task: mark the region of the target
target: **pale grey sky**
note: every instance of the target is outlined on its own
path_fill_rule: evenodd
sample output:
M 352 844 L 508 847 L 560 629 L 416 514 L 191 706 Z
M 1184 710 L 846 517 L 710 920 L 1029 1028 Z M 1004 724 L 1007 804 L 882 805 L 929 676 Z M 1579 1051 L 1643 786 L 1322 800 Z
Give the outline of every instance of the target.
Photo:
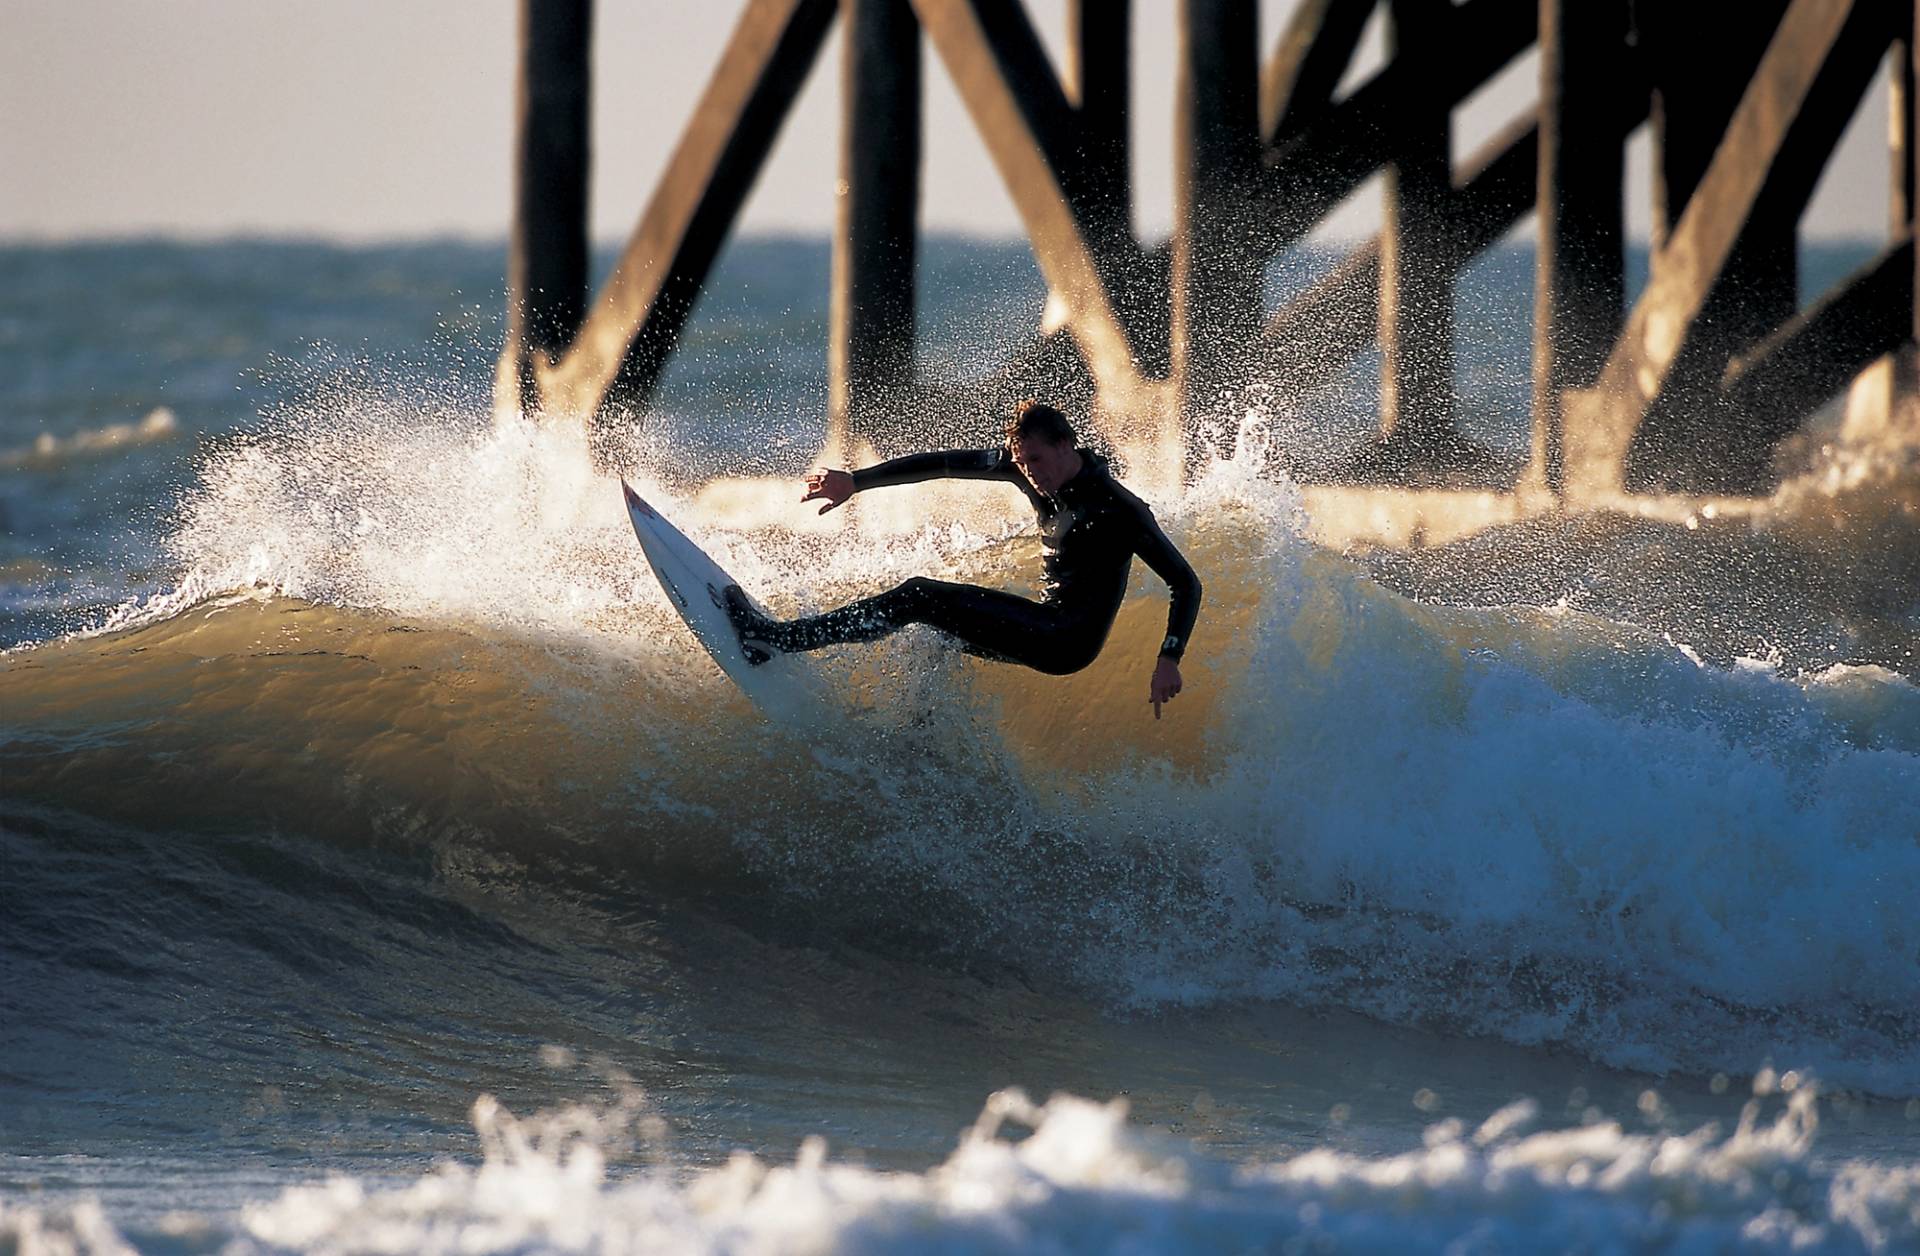
M 501 236 L 508 220 L 515 0 L 3 0 L 6 37 L 0 40 L 0 238 L 62 238 L 133 234 L 298 233 L 357 239 L 448 234 Z M 597 17 L 592 224 L 596 239 L 624 238 L 670 152 L 740 7 L 737 0 L 600 0 Z M 832 41 L 785 130 L 741 224 L 748 231 L 826 232 L 833 222 L 837 41 Z M 924 219 L 930 229 L 1002 236 L 1020 232 L 1017 216 L 937 59 L 929 52 Z M 1169 171 L 1175 0 L 1137 0 L 1135 41 L 1137 222 L 1144 236 L 1164 235 L 1171 211 Z M 1808 234 L 1881 238 L 1886 233 L 1885 83 L 1864 104 L 1809 213 Z M 1527 106 L 1535 93 L 1531 55 L 1458 111 L 1458 143 L 1464 149 Z M 1364 191 L 1322 233 L 1343 236 L 1370 230 L 1377 214 Z M 1042 34 L 1056 45 L 1063 29 L 1063 0 L 1029 0 Z M 1634 144 L 1633 215 L 1645 231 L 1645 136 Z M 1262 0 L 1263 42 L 1270 42 L 1294 0 Z M 1360 68 L 1379 54 L 1371 38 Z

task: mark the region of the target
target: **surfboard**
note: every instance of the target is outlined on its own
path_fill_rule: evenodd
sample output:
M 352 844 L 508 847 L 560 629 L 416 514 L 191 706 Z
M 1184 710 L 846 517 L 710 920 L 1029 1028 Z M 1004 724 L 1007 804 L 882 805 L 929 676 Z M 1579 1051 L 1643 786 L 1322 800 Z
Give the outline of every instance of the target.
M 762 713 L 777 722 L 797 724 L 819 717 L 821 697 L 813 670 L 802 656 L 778 654 L 758 666 L 748 660 L 720 600 L 724 588 L 739 583 L 647 502 L 622 477 L 621 484 L 630 521 L 651 568 L 672 606 L 694 637 L 725 674 Z M 748 601 L 758 609 L 760 604 L 749 596 Z

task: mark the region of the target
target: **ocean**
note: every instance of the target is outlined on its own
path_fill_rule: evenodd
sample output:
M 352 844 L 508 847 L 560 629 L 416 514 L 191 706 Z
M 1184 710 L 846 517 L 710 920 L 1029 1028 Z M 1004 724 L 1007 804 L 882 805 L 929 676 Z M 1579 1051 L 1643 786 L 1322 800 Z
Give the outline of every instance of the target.
M 1762 520 L 1542 522 L 1418 554 L 1331 551 L 1283 466 L 1286 447 L 1360 437 L 1374 405 L 1366 361 L 1300 406 L 1249 393 L 1220 407 L 1238 439 L 1149 501 L 1207 586 L 1181 696 L 1157 723 L 1144 699 L 1166 595 L 1141 568 L 1101 661 L 1063 680 L 960 657 L 925 630 L 820 656 L 835 699 L 806 730 L 765 724 L 685 634 L 641 560 L 617 491 L 623 474 L 776 611 L 819 609 L 920 573 L 1030 592 L 1039 557 L 1029 514 L 1011 489 L 962 483 L 876 492 L 823 519 L 797 497 L 825 437 L 826 242 L 748 237 L 726 252 L 646 422 L 585 435 L 492 415 L 505 251 L 499 242 L 128 241 L 0 247 L 0 1252 L 1920 1252 L 1920 590 L 1911 539 L 1836 546 L 1831 509 L 1859 478 L 1817 467 Z M 960 395 L 1001 369 L 1036 327 L 1046 295 L 1021 242 L 934 239 L 926 252 L 920 343 L 928 377 Z M 1461 292 L 1462 426 L 1496 452 L 1524 450 L 1531 254 L 1509 245 L 1475 266 Z M 1810 288 L 1867 256 L 1839 244 L 1809 254 Z M 1309 253 L 1271 286 L 1296 289 L 1330 259 Z

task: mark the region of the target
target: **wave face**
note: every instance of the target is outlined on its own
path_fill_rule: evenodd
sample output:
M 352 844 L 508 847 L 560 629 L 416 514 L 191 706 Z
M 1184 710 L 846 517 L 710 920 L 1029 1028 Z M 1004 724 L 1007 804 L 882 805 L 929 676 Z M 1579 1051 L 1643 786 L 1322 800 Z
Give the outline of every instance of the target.
M 1636 1070 L 1747 1073 L 1768 1057 L 1846 1087 L 1910 1095 L 1920 1082 L 1920 694 L 1899 674 L 1862 666 L 1792 676 L 1766 663 L 1702 667 L 1681 643 L 1568 610 L 1446 608 L 1410 602 L 1302 542 L 1292 490 L 1223 461 L 1158 511 L 1207 584 L 1183 697 L 1156 724 L 1144 696 L 1166 603 L 1157 582 L 1141 572 L 1103 658 L 1084 674 L 1059 680 L 960 659 L 923 631 L 819 659 L 840 698 L 811 730 L 767 727 L 695 648 L 640 562 L 611 473 L 623 473 L 776 610 L 822 607 L 922 572 L 1004 585 L 1038 567 L 1017 497 L 980 485 L 877 493 L 812 532 L 768 524 L 811 515 L 752 482 L 689 490 L 669 456 L 638 441 L 589 452 L 577 437 L 340 397 L 211 446 L 166 545 L 182 575 L 174 591 L 127 608 L 102 630 L 6 654 L 0 757 L 14 829 L 77 813 L 144 834 L 266 832 L 450 867 L 497 866 L 561 894 L 589 884 L 801 922 L 811 935 L 876 945 L 918 961 L 1051 984 L 1120 1011 L 1277 1001 L 1563 1049 Z M 348 895 L 362 927 L 381 932 L 380 897 L 320 878 L 302 893 Z M 19 840 L 14 853 L 53 883 L 68 874 L 54 845 Z

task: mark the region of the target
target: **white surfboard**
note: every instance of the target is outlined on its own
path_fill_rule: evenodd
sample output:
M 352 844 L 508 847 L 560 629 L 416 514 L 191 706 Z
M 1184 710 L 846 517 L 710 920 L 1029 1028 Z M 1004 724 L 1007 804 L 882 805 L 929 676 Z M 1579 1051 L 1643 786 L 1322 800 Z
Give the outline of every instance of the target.
M 738 582 L 644 500 L 622 478 L 621 483 L 630 520 L 651 567 L 675 611 L 682 617 L 695 638 L 743 693 L 768 717 L 781 723 L 798 724 L 819 718 L 821 698 L 811 666 L 799 655 L 778 654 L 757 666 L 748 660 L 720 600 L 723 589 Z M 759 604 L 749 596 L 748 601 L 759 610 Z

